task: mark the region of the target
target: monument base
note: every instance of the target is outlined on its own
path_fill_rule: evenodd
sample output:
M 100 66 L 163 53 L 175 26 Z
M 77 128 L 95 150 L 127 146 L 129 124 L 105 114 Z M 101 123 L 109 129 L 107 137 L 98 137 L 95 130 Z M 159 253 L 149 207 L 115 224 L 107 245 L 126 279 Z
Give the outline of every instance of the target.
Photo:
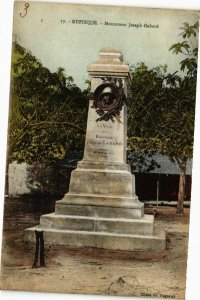
M 93 247 L 117 250 L 126 250 L 130 251 L 143 250 L 148 250 L 157 251 L 164 250 L 166 245 L 166 238 L 164 232 L 159 232 L 154 229 L 154 216 L 143 214 L 143 204 L 137 200 L 120 198 L 114 199 L 107 197 L 95 197 L 91 195 L 73 195 L 67 194 L 64 199 L 56 202 L 56 208 L 54 213 L 42 215 L 40 219 L 40 225 L 25 230 L 25 241 L 35 242 L 35 230 L 43 231 L 45 244 L 54 245 L 65 245 L 75 247 Z
M 97 169 L 78 168 L 72 172 L 69 192 L 65 195 L 63 199 L 56 202 L 55 213 L 42 215 L 40 219 L 40 225 L 25 230 L 25 240 L 31 242 L 35 242 L 35 230 L 43 231 L 45 244 L 56 245 L 66 245 L 74 247 L 93 247 L 117 250 L 126 250 L 130 251 L 143 250 L 148 250 L 159 251 L 165 249 L 166 241 L 165 232 L 160 233 L 154 230 L 154 216 L 144 214 L 144 204 L 140 202 L 134 192 L 134 177 L 126 167 L 124 163 L 124 169 L 118 170 L 114 170 L 107 166 L 107 169 Z
M 141 251 L 161 251 L 165 249 L 166 245 L 166 237 L 164 232 L 155 232 L 154 235 L 126 234 L 100 231 L 70 230 L 63 229 L 42 227 L 41 225 L 24 230 L 25 232 L 25 241 L 30 242 L 35 242 L 35 235 L 34 231 L 36 230 L 44 232 L 45 245 L 64 245 L 74 247 L 91 247 L 108 249 L 113 250 Z

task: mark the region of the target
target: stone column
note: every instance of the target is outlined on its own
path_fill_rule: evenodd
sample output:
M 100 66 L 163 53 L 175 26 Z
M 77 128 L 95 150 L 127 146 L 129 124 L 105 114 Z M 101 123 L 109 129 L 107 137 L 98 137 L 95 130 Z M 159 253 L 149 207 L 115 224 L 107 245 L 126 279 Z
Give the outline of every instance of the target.
M 135 178 L 131 173 L 129 167 L 126 162 L 127 142 L 127 111 L 125 101 L 127 94 L 127 87 L 129 79 L 129 68 L 122 60 L 122 53 L 114 49 L 104 49 L 100 51 L 100 59 L 88 66 L 88 71 L 91 81 L 91 87 L 85 145 L 83 160 L 78 163 L 77 169 L 72 172 L 71 177 L 69 192 L 62 201 L 68 203 L 79 204 L 108 207 L 107 217 L 110 212 L 109 206 L 113 207 L 112 216 L 115 216 L 115 207 L 118 212 L 117 215 L 120 216 L 120 212 L 119 205 L 121 208 L 122 217 L 130 217 L 139 218 L 143 216 L 143 204 L 140 202 L 135 194 Z M 113 114 L 111 108 L 111 116 L 109 111 L 104 111 L 95 106 L 95 99 L 101 92 L 109 90 L 110 86 L 115 88 L 117 93 L 121 93 L 121 105 L 118 110 L 118 114 Z M 94 207 L 93 213 L 98 215 L 105 216 L 105 208 L 101 210 Z M 106 119 L 101 119 L 103 112 Z

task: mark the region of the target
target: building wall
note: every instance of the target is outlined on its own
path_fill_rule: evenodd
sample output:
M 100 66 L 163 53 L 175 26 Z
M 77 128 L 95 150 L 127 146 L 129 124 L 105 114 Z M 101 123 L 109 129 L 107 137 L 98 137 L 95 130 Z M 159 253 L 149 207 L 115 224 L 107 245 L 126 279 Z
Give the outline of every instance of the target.
M 11 196 L 20 196 L 30 194 L 35 195 L 33 194 L 57 195 L 64 195 L 68 190 L 69 186 L 70 176 L 72 168 L 68 168 L 61 166 L 47 166 L 44 164 L 37 164 L 29 165 L 25 163 L 17 164 L 16 162 L 12 162 L 9 166 L 8 173 L 8 194 Z
M 29 187 L 27 183 L 28 171 L 28 165 L 25 163 L 18 164 L 17 162 L 11 162 L 13 163 L 9 164 L 8 173 L 8 194 L 12 196 L 16 196 L 20 195 L 29 194 L 31 191 L 30 185 Z
M 152 200 L 156 200 L 157 198 L 157 191 L 159 194 L 158 200 L 175 201 L 176 201 L 178 197 L 179 179 L 179 175 L 175 175 L 169 174 L 171 175 L 161 174 L 137 173 L 135 174 L 136 188 L 136 193 L 140 200 L 143 201 Z M 191 196 L 191 177 L 190 175 L 186 175 L 186 186 L 185 193 L 186 191 L 186 196 L 185 200 L 190 200 Z M 159 184 L 159 187 L 156 185 Z

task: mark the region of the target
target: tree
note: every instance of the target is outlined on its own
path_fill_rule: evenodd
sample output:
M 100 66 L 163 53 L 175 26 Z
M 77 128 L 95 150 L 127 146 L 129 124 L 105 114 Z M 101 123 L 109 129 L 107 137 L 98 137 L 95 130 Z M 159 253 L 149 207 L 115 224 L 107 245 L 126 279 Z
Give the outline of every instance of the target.
M 9 161 L 17 160 L 19 162 L 25 162 L 29 163 L 38 162 L 51 164 L 66 157 L 71 150 L 79 150 L 83 148 L 85 132 L 87 112 L 87 91 L 81 91 L 73 82 L 72 77 L 65 75 L 64 69 L 60 68 L 53 73 L 43 66 L 40 61 L 31 54 L 31 52 L 22 47 L 15 41 L 13 47 L 11 82 L 11 97 L 9 123 Z
M 184 205 L 185 188 L 186 174 L 186 166 L 188 158 L 192 157 L 193 147 L 194 126 L 195 110 L 196 83 L 197 79 L 197 68 L 198 46 L 198 39 L 197 39 L 199 24 L 197 21 L 194 25 L 189 25 L 186 21 L 181 28 L 182 32 L 180 34 L 183 39 L 184 39 L 181 43 L 179 42 L 172 45 L 169 50 L 173 50 L 173 53 L 178 54 L 183 54 L 187 57 L 180 62 L 181 68 L 180 66 L 181 71 L 187 71 L 187 76 L 185 76 L 183 80 L 178 79 L 178 89 L 174 88 L 172 91 L 173 96 L 178 97 L 184 101 L 186 105 L 182 105 L 176 109 L 180 109 L 183 116 L 182 120 L 183 124 L 179 123 L 181 127 L 182 131 L 182 135 L 184 134 L 184 145 L 182 139 L 180 142 L 180 134 L 176 141 L 178 144 L 179 153 L 175 158 L 179 166 L 180 170 L 179 191 L 178 198 L 177 213 L 183 213 Z
M 180 171 L 179 189 L 177 207 L 177 213 L 183 213 L 185 190 L 186 167 L 188 158 L 192 157 L 194 128 L 195 102 L 196 87 L 197 49 L 190 48 L 193 43 L 189 44 L 189 42 L 186 41 L 172 45 L 170 49 L 178 53 L 183 53 L 183 48 L 191 55 L 180 62 L 182 72 L 187 70 L 187 74 L 183 77 L 179 76 L 177 71 L 172 74 L 166 74 L 167 70 L 167 66 L 159 66 L 150 70 L 143 62 L 132 69 L 132 79 L 128 102 L 129 115 L 128 120 L 129 127 L 128 131 L 129 137 L 129 148 L 133 151 L 148 151 L 152 153 L 158 152 L 169 157 L 174 162 L 178 164 Z M 186 22 L 181 32 L 183 37 L 191 39 L 191 35 L 196 36 L 197 25 L 189 26 Z

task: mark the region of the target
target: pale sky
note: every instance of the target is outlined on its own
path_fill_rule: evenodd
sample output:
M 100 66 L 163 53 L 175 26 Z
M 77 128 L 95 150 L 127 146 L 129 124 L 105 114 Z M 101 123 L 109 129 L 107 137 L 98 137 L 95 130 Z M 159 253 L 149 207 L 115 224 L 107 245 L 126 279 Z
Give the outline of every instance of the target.
M 180 55 L 174 55 L 168 50 L 171 45 L 181 39 L 178 35 L 180 32 L 179 28 L 184 21 L 192 24 L 198 20 L 198 12 L 182 10 L 139 9 L 128 7 L 100 6 L 88 5 L 75 5 L 52 3 L 37 3 L 29 2 L 29 6 L 26 17 L 21 17 L 25 12 L 24 8 L 25 2 L 19 2 L 15 4 L 14 25 L 14 34 L 21 45 L 28 49 L 47 67 L 52 71 L 56 71 L 58 67 L 63 67 L 68 75 L 72 76 L 76 84 L 82 88 L 84 87 L 84 81 L 88 79 L 87 70 L 87 66 L 98 58 L 99 50 L 106 47 L 111 47 L 121 50 L 125 61 L 131 64 L 135 64 L 140 62 L 144 62 L 150 67 L 167 64 L 169 67 L 168 71 L 173 72 L 179 69 L 179 63 L 182 58 Z M 96 21 L 99 25 L 76 24 L 72 24 L 72 20 L 89 20 Z M 118 23 L 123 23 L 128 24 L 125 26 L 112 26 L 104 25 L 105 22 Z M 154 25 L 158 25 L 158 28 L 145 28 L 144 23 Z M 129 23 L 134 24 L 141 24 L 139 28 L 133 27 L 129 27 Z M 64 19 L 66 23 L 60 23 Z

